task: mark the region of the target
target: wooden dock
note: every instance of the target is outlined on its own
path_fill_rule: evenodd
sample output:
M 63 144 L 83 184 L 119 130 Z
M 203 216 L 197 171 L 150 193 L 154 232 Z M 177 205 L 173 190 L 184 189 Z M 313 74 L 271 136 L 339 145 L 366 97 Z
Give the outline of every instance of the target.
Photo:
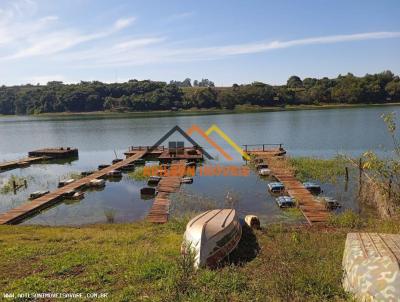
M 329 212 L 324 205 L 317 201 L 314 196 L 307 190 L 301 182 L 296 179 L 294 169 L 290 164 L 288 160 L 283 156 L 286 152 L 282 147 L 269 149 L 264 147 L 251 150 L 248 148 L 244 151 L 253 157 L 261 159 L 268 164 L 269 168 L 276 179 L 284 184 L 287 194 L 296 200 L 299 208 L 310 225 L 317 224 L 322 224 L 327 222 L 330 215 Z
M 36 157 L 28 157 L 21 159 L 12 161 L 8 161 L 0 163 L 0 173 L 5 171 L 28 166 L 32 163 L 41 161 L 49 159 L 47 156 L 38 156 Z
M 63 187 L 31 201 L 21 205 L 7 212 L 0 214 L 0 224 L 16 224 L 42 210 L 60 201 L 67 192 L 80 189 L 88 185 L 91 180 L 98 179 L 104 177 L 105 175 L 113 170 L 117 170 L 141 158 L 146 154 L 146 150 L 138 151 L 133 155 L 122 161 L 121 161 L 101 170 L 97 171 L 90 175 L 75 181 Z
M 153 223 L 167 223 L 169 216 L 169 207 L 171 202 L 169 198 L 169 194 L 174 193 L 179 191 L 181 185 L 181 181 L 182 177 L 178 176 L 166 176 L 162 178 L 157 186 L 157 194 L 147 217 L 147 220 Z M 187 162 L 184 160 L 174 163 L 179 165 L 183 165 Z
M 0 173 L 5 171 L 29 166 L 32 163 L 38 162 L 46 160 L 64 159 L 69 158 L 74 158 L 78 157 L 78 149 L 74 148 L 66 147 L 60 147 L 58 148 L 47 148 L 28 152 L 28 157 L 17 160 L 2 162 L 4 163 L 0 163 Z

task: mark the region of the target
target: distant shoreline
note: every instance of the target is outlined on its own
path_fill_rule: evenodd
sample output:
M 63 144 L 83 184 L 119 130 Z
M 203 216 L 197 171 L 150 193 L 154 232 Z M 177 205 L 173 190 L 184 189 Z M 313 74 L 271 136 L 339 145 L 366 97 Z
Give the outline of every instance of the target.
M 177 111 L 167 110 L 143 111 L 124 111 L 120 112 L 110 111 L 75 112 L 44 113 L 27 115 L 0 115 L 0 117 L 14 117 L 18 116 L 29 117 L 77 117 L 83 116 L 84 117 L 105 117 L 103 118 L 112 117 L 147 117 L 170 116 L 188 116 L 230 114 L 252 113 L 265 112 L 293 111 L 302 110 L 338 109 L 357 108 L 400 106 L 400 102 L 396 103 L 372 104 L 363 103 L 357 104 L 331 104 L 309 105 L 294 105 L 263 107 L 250 105 L 240 106 L 232 110 L 228 109 L 182 109 Z

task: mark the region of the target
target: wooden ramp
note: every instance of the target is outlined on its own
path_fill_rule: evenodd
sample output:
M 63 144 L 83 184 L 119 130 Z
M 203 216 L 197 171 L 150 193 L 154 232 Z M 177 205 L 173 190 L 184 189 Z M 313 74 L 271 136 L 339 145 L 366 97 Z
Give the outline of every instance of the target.
M 31 164 L 32 163 L 48 159 L 50 159 L 46 156 L 37 156 L 33 157 L 28 157 L 21 159 L 12 161 L 8 161 L 0 163 L 0 173 L 4 171 L 5 171 L 22 167 L 24 167 Z
M 174 193 L 179 191 L 181 184 L 181 177 L 177 176 L 164 176 L 160 181 L 157 187 L 157 195 L 155 199 L 147 217 L 147 220 L 153 223 L 167 223 L 169 216 L 169 207 L 171 202 L 169 198 L 169 194 Z M 174 163 L 182 166 L 187 162 L 184 160 Z
M 315 224 L 326 223 L 330 215 L 329 212 L 324 205 L 317 201 L 313 195 L 306 189 L 300 181 L 298 181 L 294 175 L 294 170 L 287 159 L 282 154 L 282 150 L 276 149 L 271 149 L 269 150 L 257 150 L 251 151 L 247 150 L 248 155 L 252 155 L 256 158 L 261 158 L 267 163 L 274 177 L 279 181 L 283 183 L 288 194 L 288 195 L 296 200 L 299 208 L 310 225 Z
M 34 200 L 21 205 L 7 212 L 0 214 L 0 224 L 16 224 L 20 222 L 24 219 L 58 202 L 63 198 L 64 194 L 72 190 L 76 190 L 86 186 L 92 180 L 100 178 L 104 176 L 113 170 L 116 170 L 124 166 L 129 164 L 142 157 L 146 154 L 145 150 L 137 152 L 132 156 L 124 160 L 110 166 L 104 169 L 97 171 L 90 175 L 82 178 L 71 183 L 61 188 L 47 194 Z

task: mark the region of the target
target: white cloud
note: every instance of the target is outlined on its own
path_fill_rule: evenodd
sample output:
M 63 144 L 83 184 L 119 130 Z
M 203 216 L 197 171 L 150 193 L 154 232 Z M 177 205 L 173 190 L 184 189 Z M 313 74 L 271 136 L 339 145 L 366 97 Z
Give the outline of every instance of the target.
M 131 25 L 136 19 L 137 18 L 131 17 L 129 18 L 122 18 L 117 20 L 114 24 L 114 28 L 117 30 L 121 30 Z
M 73 63 L 80 67 L 106 67 L 136 65 L 142 65 L 158 63 L 177 62 L 184 62 L 200 60 L 212 60 L 232 56 L 265 52 L 286 48 L 319 44 L 328 44 L 367 40 L 396 38 L 400 38 L 400 32 L 371 32 L 369 33 L 363 33 L 344 35 L 337 35 L 307 38 L 282 41 L 260 42 L 227 45 L 208 47 L 186 48 L 181 48 L 171 47 L 169 44 L 161 43 L 166 38 L 146 38 L 135 40 L 127 40 L 119 43 L 112 48 L 92 49 L 80 52 L 72 52 L 57 59 Z
M 158 43 L 165 41 L 165 38 L 155 37 L 150 37 L 148 38 L 144 38 L 134 39 L 126 41 L 116 44 L 113 48 L 121 51 L 131 49 L 142 47 Z

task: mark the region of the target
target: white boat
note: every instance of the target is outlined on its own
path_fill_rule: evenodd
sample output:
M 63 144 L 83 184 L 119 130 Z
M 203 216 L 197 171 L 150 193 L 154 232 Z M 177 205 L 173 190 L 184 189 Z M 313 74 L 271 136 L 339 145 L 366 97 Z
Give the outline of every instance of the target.
M 181 179 L 181 183 L 186 184 L 192 184 L 193 182 L 193 178 L 191 177 L 184 177 Z
M 94 179 L 89 182 L 89 186 L 94 187 L 104 187 L 105 185 L 105 180 L 101 179 Z
M 267 168 L 263 168 L 258 171 L 259 175 L 263 176 L 267 176 L 271 175 L 271 170 Z
M 242 229 L 238 218 L 234 209 L 215 209 L 200 214 L 191 220 L 187 225 L 184 235 L 184 241 L 182 247 L 182 252 L 187 253 L 190 249 L 194 254 L 194 266 L 197 268 L 207 266 L 214 267 L 223 259 L 235 249 L 240 240 L 242 233 Z

